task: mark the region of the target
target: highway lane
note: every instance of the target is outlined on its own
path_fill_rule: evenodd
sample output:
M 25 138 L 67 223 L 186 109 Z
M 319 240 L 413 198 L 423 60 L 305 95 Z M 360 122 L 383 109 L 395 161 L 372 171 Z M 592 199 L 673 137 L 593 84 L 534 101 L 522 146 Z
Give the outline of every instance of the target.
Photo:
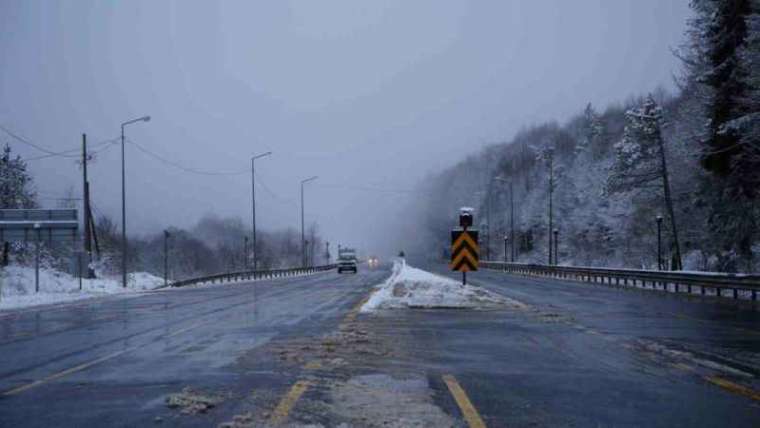
M 371 286 L 381 282 L 387 271 L 373 271 L 353 276 L 330 273 L 230 285 L 160 291 L 127 298 L 122 297 L 2 314 L 0 322 L 0 426 L 133 426 L 164 421 L 168 424 L 210 426 L 230 418 L 238 404 L 246 399 L 252 384 L 263 384 L 277 391 L 287 387 L 292 373 L 261 369 L 259 376 L 249 367 L 243 369 L 239 363 L 241 357 L 276 338 L 296 333 L 300 335 L 321 335 L 332 330 L 347 312 L 366 296 Z M 220 401 L 215 411 L 190 417 L 167 408 L 164 401 L 168 394 L 180 392 L 186 385 L 201 391 L 211 390 Z
M 723 426 L 730 420 L 730 426 L 757 426 L 760 422 L 760 384 L 757 379 L 760 374 L 760 313 L 754 306 L 726 301 L 539 278 L 529 278 L 484 270 L 467 275 L 469 282 L 526 304 L 526 310 L 473 312 L 443 310 L 406 313 L 403 324 L 409 328 L 417 352 L 411 352 L 419 365 L 455 374 L 489 426 Z M 441 265 L 429 269 L 460 280 L 461 274 L 449 272 Z M 388 323 L 398 328 L 399 318 Z M 436 389 L 444 391 L 444 386 L 439 382 Z

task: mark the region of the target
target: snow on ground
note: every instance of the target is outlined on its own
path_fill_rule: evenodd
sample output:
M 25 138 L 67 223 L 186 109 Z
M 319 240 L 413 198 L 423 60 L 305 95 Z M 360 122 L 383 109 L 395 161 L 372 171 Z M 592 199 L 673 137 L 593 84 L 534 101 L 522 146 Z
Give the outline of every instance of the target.
M 415 308 L 456 308 L 487 309 L 506 306 L 518 308 L 524 308 L 524 304 L 491 292 L 483 288 L 470 285 L 463 286 L 460 282 L 409 266 L 403 259 L 394 263 L 391 276 L 383 283 L 377 286 L 375 291 L 361 308 L 361 312 L 370 312 L 382 309 Z
M 129 273 L 128 288 L 123 288 L 119 277 L 101 277 L 94 279 L 82 279 L 82 291 L 79 290 L 79 278 L 50 268 L 40 268 L 39 273 L 40 290 L 35 294 L 35 271 L 33 267 L 12 265 L 3 269 L 0 275 L 0 310 L 20 308 L 48 304 L 59 303 L 117 294 L 123 294 L 155 289 L 163 284 L 163 279 L 144 272 Z

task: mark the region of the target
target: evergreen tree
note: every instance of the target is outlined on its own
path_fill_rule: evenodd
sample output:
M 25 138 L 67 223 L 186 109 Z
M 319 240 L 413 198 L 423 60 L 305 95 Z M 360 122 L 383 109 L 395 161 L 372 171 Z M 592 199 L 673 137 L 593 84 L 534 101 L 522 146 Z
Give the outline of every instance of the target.
M 760 210 L 756 201 L 760 193 L 760 47 L 760 2 L 753 0 L 693 0 L 692 7 L 698 16 L 691 24 L 692 44 L 690 70 L 707 90 L 705 108 L 708 126 L 702 148 L 702 165 L 708 173 L 702 178 L 700 199 L 708 211 L 709 241 L 719 258 L 719 269 L 731 271 L 739 270 L 738 261 L 742 258 L 750 269 L 753 245 L 757 237 L 757 219 Z
M 672 268 L 678 270 L 682 268 L 680 246 L 671 193 L 670 182 L 664 143 L 661 131 L 662 115 L 662 110 L 651 95 L 646 98 L 641 108 L 629 110 L 626 114 L 627 122 L 622 140 L 615 145 L 615 158 L 607 184 L 607 189 L 610 193 L 633 192 L 640 192 L 653 187 L 661 189 L 671 229 L 672 237 L 673 259 Z
M 26 163 L 17 155 L 14 157 L 11 153 L 10 147 L 6 145 L 0 158 L 0 208 L 5 209 L 32 208 L 36 207 L 36 194 L 33 188 L 33 180 L 31 176 L 28 172 Z
M 584 111 L 582 124 L 581 137 L 577 145 L 577 153 L 579 154 L 591 152 L 596 160 L 603 153 L 602 140 L 604 129 L 603 123 L 591 103 L 588 103 Z
M 712 95 L 708 104 L 709 116 L 709 133 L 702 164 L 709 171 L 722 178 L 727 178 L 725 185 L 731 196 L 754 198 L 757 194 L 760 183 L 760 153 L 753 144 L 758 143 L 756 134 L 752 131 L 758 127 L 757 122 L 760 118 L 757 111 L 753 111 L 751 77 L 748 61 L 750 54 L 747 49 L 749 31 L 748 20 L 754 9 L 760 6 L 752 4 L 752 0 L 715 0 L 713 13 L 706 25 L 704 36 L 708 68 L 702 77 L 702 81 L 712 89 Z

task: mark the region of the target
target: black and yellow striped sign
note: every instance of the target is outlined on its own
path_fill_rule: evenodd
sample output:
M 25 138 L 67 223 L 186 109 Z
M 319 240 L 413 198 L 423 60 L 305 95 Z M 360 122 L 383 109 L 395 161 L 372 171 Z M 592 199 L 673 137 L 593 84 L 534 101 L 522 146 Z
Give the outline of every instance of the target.
M 452 270 L 461 272 L 476 271 L 478 268 L 479 254 L 478 235 L 478 231 L 470 231 L 454 230 L 452 233 L 452 246 L 451 250 L 452 258 L 450 266 Z

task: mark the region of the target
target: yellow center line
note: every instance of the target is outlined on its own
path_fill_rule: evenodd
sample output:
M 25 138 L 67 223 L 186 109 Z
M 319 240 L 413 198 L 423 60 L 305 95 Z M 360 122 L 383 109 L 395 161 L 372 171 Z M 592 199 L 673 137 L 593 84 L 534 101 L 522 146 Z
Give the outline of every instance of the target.
M 64 370 L 34 381 L 3 392 L 0 395 L 5 396 L 11 396 L 64 377 L 87 369 L 98 364 L 149 345 L 160 339 L 170 338 L 195 328 L 204 323 L 197 323 L 187 327 L 176 331 L 144 344 L 134 346 L 114 352 L 96 359 Z
M 466 393 L 454 376 L 445 373 L 442 377 L 460 409 L 467 423 L 470 428 L 486 428 L 485 424 L 478 412 L 469 399 Z
M 270 422 L 274 425 L 279 424 L 287 419 L 292 408 L 302 395 L 312 384 L 311 382 L 304 380 L 299 380 L 293 385 L 289 391 L 281 400 L 273 412 Z
M 735 383 L 717 376 L 706 376 L 705 380 L 733 393 L 745 396 L 752 399 L 756 401 L 760 401 L 760 393 L 749 388 Z
M 274 410 L 270 420 L 271 424 L 276 425 L 286 421 L 290 412 L 302 395 L 309 387 L 314 385 L 312 381 L 298 380 L 291 388 L 288 392 L 280 401 Z M 339 328 L 346 324 L 345 323 L 354 321 L 360 309 L 368 300 L 372 292 L 370 292 L 352 308 L 340 323 Z M 302 368 L 308 370 L 315 370 L 323 367 L 321 361 L 317 360 L 305 363 Z
M 372 293 L 370 292 L 350 310 L 346 316 L 341 324 L 347 322 L 351 322 L 355 320 L 361 308 L 369 299 Z

